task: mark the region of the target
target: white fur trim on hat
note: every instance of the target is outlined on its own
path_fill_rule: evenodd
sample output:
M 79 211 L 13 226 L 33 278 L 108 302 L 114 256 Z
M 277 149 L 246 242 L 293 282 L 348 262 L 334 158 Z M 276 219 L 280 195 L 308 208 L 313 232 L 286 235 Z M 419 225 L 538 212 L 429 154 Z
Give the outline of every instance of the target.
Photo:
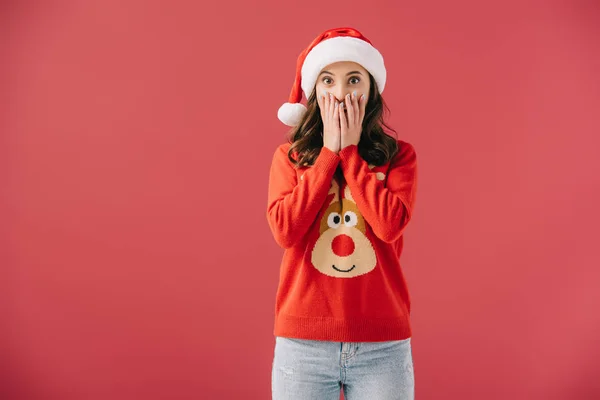
M 302 103 L 288 103 L 283 104 L 278 111 L 278 117 L 280 121 L 289 126 L 297 126 L 301 120 L 307 109 Z
M 359 38 L 344 36 L 338 36 L 323 41 L 318 44 L 308 53 L 302 66 L 301 73 L 302 78 L 301 87 L 307 99 L 309 97 L 315 85 L 319 74 L 323 68 L 332 63 L 340 61 L 352 61 L 358 63 L 370 73 L 374 78 L 376 82 L 380 93 L 383 92 L 386 81 L 386 69 L 384 64 L 383 57 L 379 51 L 369 43 Z

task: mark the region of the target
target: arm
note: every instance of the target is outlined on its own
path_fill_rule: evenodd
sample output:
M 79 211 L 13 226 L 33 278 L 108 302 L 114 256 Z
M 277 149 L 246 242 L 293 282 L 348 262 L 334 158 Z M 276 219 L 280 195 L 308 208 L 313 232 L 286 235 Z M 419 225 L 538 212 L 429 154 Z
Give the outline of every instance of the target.
M 312 167 L 306 169 L 302 179 L 298 180 L 296 176 L 296 170 L 287 157 L 287 146 L 280 146 L 275 152 L 270 170 L 268 196 L 267 219 L 276 242 L 283 248 L 289 248 L 302 239 L 307 232 L 310 226 L 315 220 L 328 194 L 335 171 L 340 160 L 338 155 L 324 146 Z
M 417 173 L 416 153 L 413 146 L 405 142 L 399 142 L 400 150 L 392 161 L 387 176 L 387 183 L 378 179 L 375 172 L 371 171 L 366 161 L 359 155 L 357 145 L 349 145 L 339 152 L 343 173 L 358 208 L 365 219 L 371 227 L 375 235 L 384 242 L 391 243 L 399 239 L 411 218 L 415 200 Z

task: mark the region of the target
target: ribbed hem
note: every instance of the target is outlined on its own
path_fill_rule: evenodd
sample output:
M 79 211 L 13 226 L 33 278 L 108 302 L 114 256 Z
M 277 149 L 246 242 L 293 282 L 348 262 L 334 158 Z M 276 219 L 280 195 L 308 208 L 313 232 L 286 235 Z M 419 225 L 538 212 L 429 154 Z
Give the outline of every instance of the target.
M 339 319 L 319 317 L 297 317 L 286 315 L 280 315 L 275 318 L 274 336 L 278 336 L 314 340 L 319 340 L 351 342 L 369 342 L 399 340 L 403 340 L 413 336 L 409 316 L 402 316 L 392 319 Z

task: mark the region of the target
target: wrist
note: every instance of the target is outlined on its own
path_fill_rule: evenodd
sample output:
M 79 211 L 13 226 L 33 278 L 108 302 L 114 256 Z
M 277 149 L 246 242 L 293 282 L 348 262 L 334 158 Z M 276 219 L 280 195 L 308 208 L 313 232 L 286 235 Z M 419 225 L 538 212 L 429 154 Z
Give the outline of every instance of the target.
M 359 145 L 353 144 L 348 144 L 346 145 L 340 149 L 339 155 L 341 156 L 345 156 L 355 152 L 357 152 L 358 146 Z

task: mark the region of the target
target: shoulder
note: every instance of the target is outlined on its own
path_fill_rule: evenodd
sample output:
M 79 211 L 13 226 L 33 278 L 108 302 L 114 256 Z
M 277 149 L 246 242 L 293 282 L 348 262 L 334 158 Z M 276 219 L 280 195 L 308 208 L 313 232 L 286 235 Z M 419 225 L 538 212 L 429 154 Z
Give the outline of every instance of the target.
M 291 146 L 291 143 L 287 142 L 277 145 L 277 146 L 274 150 L 274 156 L 278 156 L 285 155 L 287 156 L 287 152 L 288 153 Z
M 399 153 L 414 152 L 415 152 L 415 150 L 414 146 L 410 143 L 406 141 L 399 139 L 395 140 L 397 141 Z
M 285 152 L 286 154 L 289 150 L 291 146 L 291 143 L 289 142 L 285 142 L 278 145 L 277 144 L 276 151 L 281 152 Z
M 286 164 L 292 165 L 292 164 L 289 159 L 288 155 L 291 145 L 291 143 L 287 142 L 286 143 L 278 144 L 273 153 L 273 162 L 279 164 L 283 162 Z M 295 157 L 295 152 L 293 152 L 291 157 Z
M 416 162 L 416 152 L 415 148 L 412 144 L 408 142 L 403 140 L 397 139 L 398 151 L 394 157 L 393 164 L 412 162 Z

